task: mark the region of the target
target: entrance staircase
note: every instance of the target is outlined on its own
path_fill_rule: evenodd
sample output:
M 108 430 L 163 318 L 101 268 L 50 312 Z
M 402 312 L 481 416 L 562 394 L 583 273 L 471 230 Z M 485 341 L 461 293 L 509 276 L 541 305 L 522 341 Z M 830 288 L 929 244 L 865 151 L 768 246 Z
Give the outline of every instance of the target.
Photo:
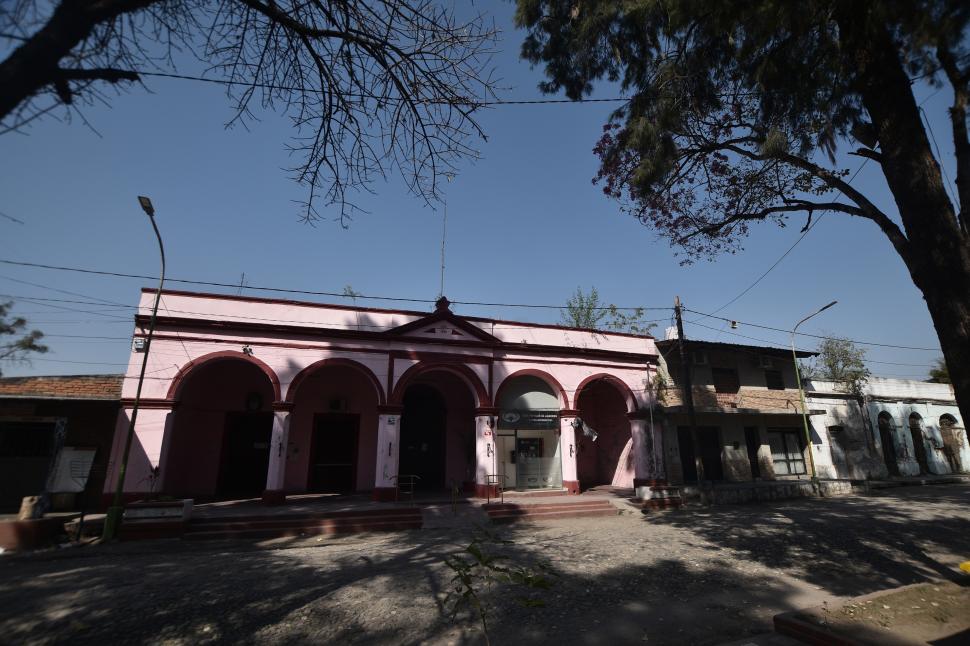
M 616 516 L 620 511 L 607 499 L 600 498 L 573 502 L 553 503 L 517 503 L 511 502 L 486 504 L 481 506 L 493 523 L 507 523 L 519 520 L 538 521 L 570 518 Z
M 182 538 L 190 540 L 219 539 L 260 539 L 353 533 L 418 529 L 422 528 L 422 512 L 416 507 L 333 512 L 318 514 L 239 516 L 196 518 L 187 524 Z

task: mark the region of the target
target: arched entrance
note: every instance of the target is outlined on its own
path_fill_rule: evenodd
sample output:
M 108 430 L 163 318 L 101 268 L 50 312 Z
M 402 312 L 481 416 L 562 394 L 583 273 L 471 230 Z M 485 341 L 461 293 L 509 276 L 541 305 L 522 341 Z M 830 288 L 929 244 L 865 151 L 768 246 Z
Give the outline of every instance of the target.
M 475 486 L 475 400 L 469 388 L 459 376 L 445 370 L 433 370 L 421 374 L 406 386 L 402 399 L 403 409 L 400 422 L 399 461 L 398 473 L 402 476 L 409 475 L 418 476 L 417 487 L 426 490 L 438 490 L 454 486 L 466 488 Z
M 958 473 L 963 470 L 960 455 L 962 446 L 961 429 L 957 425 L 957 420 L 953 415 L 947 414 L 940 415 L 939 425 L 943 446 L 944 454 L 950 467 L 951 473 Z
M 914 412 L 909 416 L 909 427 L 914 447 L 915 457 L 919 465 L 920 474 L 925 474 L 930 473 L 924 437 L 922 419 L 920 415 Z
M 176 404 L 170 442 L 163 467 L 165 493 L 203 499 L 230 499 L 258 497 L 265 488 L 267 477 L 273 420 L 272 404 L 276 396 L 276 389 L 265 368 L 247 359 L 230 355 L 215 357 L 192 366 L 180 379 L 175 389 Z
M 559 436 L 559 412 L 564 394 L 561 387 L 552 377 L 535 374 L 519 374 L 508 377 L 500 386 L 496 399 L 499 410 L 496 438 L 496 468 L 506 488 L 523 490 L 534 489 L 559 489 L 563 488 L 562 465 Z
M 341 493 L 372 490 L 375 480 L 375 458 L 378 423 L 378 406 L 383 403 L 383 395 L 378 381 L 367 367 L 355 362 L 330 359 L 321 361 L 306 368 L 293 379 L 287 392 L 287 401 L 292 402 L 289 436 L 290 453 L 286 465 L 285 488 L 289 491 L 305 491 L 313 493 Z
M 631 427 L 628 417 L 627 394 L 622 392 L 614 383 L 604 378 L 591 381 L 581 388 L 576 398 L 576 408 L 585 427 L 576 429 L 577 459 L 577 472 L 580 485 L 583 489 L 605 485 L 623 488 L 632 488 L 634 484 L 635 457 L 633 453 L 633 444 Z
M 878 425 L 882 447 L 884 460 L 890 476 L 900 476 L 894 439 L 895 432 L 895 424 L 890 414 L 886 412 L 881 412 L 878 417 Z

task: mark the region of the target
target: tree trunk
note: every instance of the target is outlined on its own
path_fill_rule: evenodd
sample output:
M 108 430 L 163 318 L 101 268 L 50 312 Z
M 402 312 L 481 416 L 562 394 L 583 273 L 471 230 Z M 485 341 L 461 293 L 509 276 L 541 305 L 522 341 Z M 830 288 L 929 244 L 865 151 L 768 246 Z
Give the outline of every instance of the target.
M 837 17 L 848 70 L 854 73 L 855 83 L 878 135 L 881 167 L 900 214 L 907 240 L 893 243 L 906 265 L 915 284 L 922 292 L 936 329 L 964 423 L 970 425 L 970 239 L 959 224 L 956 212 L 944 186 L 940 167 L 931 149 L 912 90 L 912 85 L 899 58 L 898 48 L 887 28 L 868 15 L 866 3 L 840 3 Z

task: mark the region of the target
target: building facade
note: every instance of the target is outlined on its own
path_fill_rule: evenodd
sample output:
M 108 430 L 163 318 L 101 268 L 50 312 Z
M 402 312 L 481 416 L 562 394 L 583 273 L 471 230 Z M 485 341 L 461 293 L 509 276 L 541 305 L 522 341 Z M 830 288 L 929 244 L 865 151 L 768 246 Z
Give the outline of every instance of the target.
M 810 407 L 825 409 L 825 416 L 812 419 L 830 447 L 832 459 L 827 468 L 834 477 L 854 479 L 970 473 L 970 445 L 951 385 L 919 381 L 873 377 L 866 383 L 860 396 L 846 394 L 838 383 L 815 381 L 807 385 Z
M 55 510 L 94 510 L 99 509 L 120 401 L 122 386 L 122 375 L 77 375 L 73 376 L 0 377 L 0 513 L 17 512 L 23 497 L 48 495 L 47 505 Z
M 127 498 L 151 492 L 205 499 L 262 496 L 271 503 L 304 492 L 372 492 L 376 499 L 392 498 L 400 476 L 417 476 L 418 485 L 430 491 L 457 488 L 483 496 L 500 481 L 508 488 L 579 491 L 597 485 L 625 487 L 663 478 L 660 432 L 649 424 L 650 384 L 656 373 L 657 349 L 652 337 L 458 316 L 442 298 L 431 313 L 328 305 L 282 300 L 164 291 L 152 343 L 124 488 Z M 141 298 L 112 453 L 111 474 L 116 474 L 129 423 L 154 291 L 144 290 Z
M 691 340 L 684 340 L 684 353 L 692 384 L 693 402 L 696 415 L 696 431 L 692 436 L 684 387 L 684 377 L 678 340 L 672 339 L 657 343 L 663 370 L 658 393 L 668 478 L 672 484 L 698 483 L 700 471 L 704 481 L 741 482 L 761 480 L 795 480 L 811 478 L 813 461 L 821 451 L 822 439 L 815 434 L 807 442 L 791 351 L 777 348 Z M 813 356 L 808 352 L 799 351 L 799 357 Z

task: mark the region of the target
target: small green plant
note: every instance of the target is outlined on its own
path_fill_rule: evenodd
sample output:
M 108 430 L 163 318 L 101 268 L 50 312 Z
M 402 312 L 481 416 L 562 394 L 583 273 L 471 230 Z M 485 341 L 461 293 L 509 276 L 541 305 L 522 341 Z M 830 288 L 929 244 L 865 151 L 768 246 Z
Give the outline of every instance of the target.
M 482 527 L 477 527 L 470 543 L 461 554 L 444 557 L 445 564 L 453 573 L 451 591 L 446 599 L 446 605 L 451 604 L 451 614 L 454 618 L 462 608 L 467 607 L 477 615 L 481 623 L 486 644 L 490 644 L 488 629 L 488 610 L 484 596 L 498 586 L 512 586 L 526 590 L 514 598 L 519 603 L 528 608 L 543 607 L 545 602 L 533 591 L 551 589 L 553 575 L 546 566 L 539 564 L 522 566 L 509 564 L 506 557 L 489 554 L 484 547 L 488 545 L 508 545 L 513 543 Z

